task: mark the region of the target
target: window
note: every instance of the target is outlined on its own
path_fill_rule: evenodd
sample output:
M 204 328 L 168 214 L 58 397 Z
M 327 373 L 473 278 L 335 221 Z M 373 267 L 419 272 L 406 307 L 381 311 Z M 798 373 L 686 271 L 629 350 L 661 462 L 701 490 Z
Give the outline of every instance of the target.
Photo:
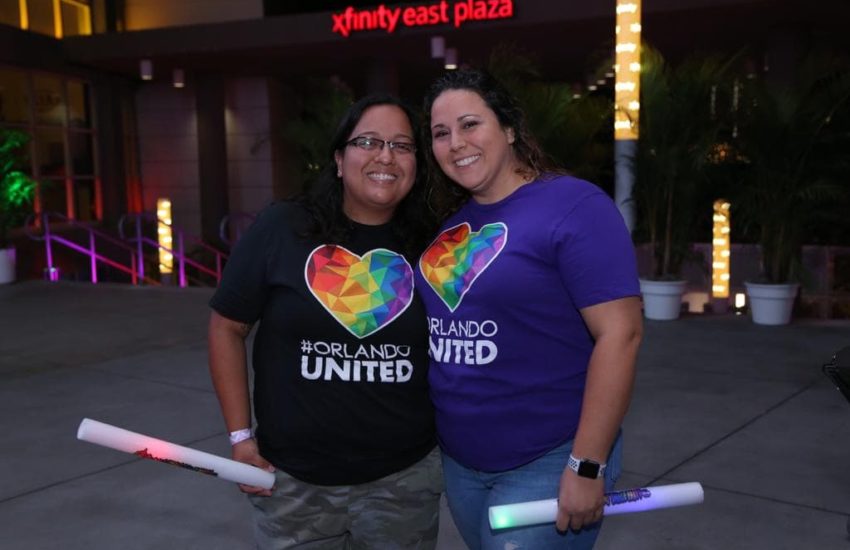
M 0 0 L 0 24 L 5 24 L 60 38 L 67 36 L 87 35 L 91 34 L 92 28 L 91 5 L 90 0 Z
M 83 221 L 94 221 L 96 209 L 96 188 L 94 180 L 79 179 L 75 181 L 73 190 L 74 204 L 74 210 L 76 213 L 76 219 Z
M 27 88 L 26 73 L 19 71 L 4 71 L 0 68 L 0 124 L 23 124 L 28 123 L 30 118 L 29 109 L 29 95 L 26 90 Z
M 76 220 L 92 221 L 100 218 L 99 204 L 100 188 L 96 165 L 97 135 L 95 131 L 90 88 L 86 82 L 57 75 L 22 71 L 0 67 L 0 126 L 21 129 L 31 136 L 31 157 L 28 171 L 39 184 L 37 196 L 37 209 L 41 211 L 55 211 Z
M 23 19 L 28 22 L 28 29 L 35 32 L 52 36 L 56 35 L 56 28 L 54 14 L 53 0 L 26 0 L 25 5 L 27 9 L 26 17 Z
M 87 35 L 91 34 L 91 21 L 90 8 L 87 3 L 76 0 L 61 0 L 61 6 L 60 10 L 61 16 L 63 36 L 68 36 Z
M 36 123 L 38 125 L 61 126 L 65 123 L 66 113 L 66 105 L 63 99 L 62 88 L 62 81 L 57 77 L 36 74 L 34 77 L 34 100 Z
M 92 123 L 90 108 L 90 99 L 88 93 L 89 88 L 82 81 L 68 81 L 68 88 L 69 126 L 76 128 L 86 128 L 91 127 Z
M 93 142 L 93 136 L 89 133 L 71 132 L 69 135 L 69 144 L 71 163 L 74 176 L 93 176 L 94 169 Z
M 20 0 L 0 0 L 0 24 L 12 26 L 20 28 L 21 24 L 20 17 Z
M 65 176 L 65 156 L 64 152 L 65 142 L 63 129 L 59 128 L 36 128 L 34 134 L 31 134 L 35 146 L 36 164 L 37 170 L 34 172 L 41 178 L 47 178 L 64 180 Z

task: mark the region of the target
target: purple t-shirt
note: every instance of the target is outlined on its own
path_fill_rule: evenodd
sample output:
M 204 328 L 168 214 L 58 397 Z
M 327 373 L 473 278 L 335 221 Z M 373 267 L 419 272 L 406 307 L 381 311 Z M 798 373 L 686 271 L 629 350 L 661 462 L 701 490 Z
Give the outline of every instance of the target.
M 634 249 L 620 213 L 603 190 L 587 182 L 566 176 L 547 176 L 523 186 L 499 203 L 484 205 L 471 201 L 445 222 L 440 233 L 419 260 L 415 283 L 428 311 L 431 365 L 429 379 L 441 445 L 450 456 L 468 467 L 486 471 L 503 471 L 525 464 L 572 438 L 576 432 L 593 340 L 578 310 L 618 298 L 639 295 Z

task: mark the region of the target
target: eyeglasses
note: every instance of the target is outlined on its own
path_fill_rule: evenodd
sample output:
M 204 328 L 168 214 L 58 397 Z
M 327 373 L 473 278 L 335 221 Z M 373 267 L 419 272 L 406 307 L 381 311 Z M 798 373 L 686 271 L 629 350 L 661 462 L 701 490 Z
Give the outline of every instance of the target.
M 411 154 L 416 151 L 416 147 L 414 143 L 399 141 L 390 141 L 368 136 L 358 136 L 346 142 L 346 145 L 353 145 L 363 150 L 368 151 L 383 150 L 384 144 L 388 145 L 390 150 L 395 153 L 404 154 Z

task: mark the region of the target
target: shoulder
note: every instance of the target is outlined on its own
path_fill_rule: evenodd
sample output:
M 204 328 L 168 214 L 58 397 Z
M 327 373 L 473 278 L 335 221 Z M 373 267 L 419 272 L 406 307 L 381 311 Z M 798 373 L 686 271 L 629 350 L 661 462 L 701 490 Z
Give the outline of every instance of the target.
M 618 230 L 619 225 L 625 228 L 622 216 L 611 197 L 603 189 L 588 181 L 569 176 L 557 176 L 544 181 L 548 191 L 542 208 L 548 208 L 551 215 L 552 224 L 551 228 L 553 236 L 556 240 L 567 235 L 582 234 L 589 230 L 591 234 L 599 231 Z
M 527 186 L 524 195 L 529 202 L 522 206 L 522 210 L 535 212 L 539 219 L 546 219 L 557 225 L 562 221 L 573 217 L 578 213 L 588 208 L 593 209 L 600 208 L 605 209 L 614 207 L 613 201 L 607 193 L 596 185 L 588 181 L 566 175 L 554 174 L 544 174 Z
M 257 218 L 257 224 L 264 227 L 287 227 L 301 232 L 308 224 L 311 218 L 307 209 L 300 202 L 289 200 L 276 201 L 272 203 L 260 212 Z
M 245 248 L 253 250 L 260 248 L 268 250 L 293 242 L 307 234 L 311 218 L 303 206 L 293 201 L 278 201 L 270 204 L 260 211 L 249 228 L 238 240 L 236 248 Z
M 260 212 L 260 217 L 270 217 L 278 219 L 289 219 L 306 216 L 308 211 L 300 202 L 292 200 L 280 200 L 271 203 Z
M 595 184 L 572 176 L 556 174 L 543 174 L 536 181 L 543 193 L 550 197 L 559 198 L 577 203 L 589 197 L 599 196 L 604 197 L 609 197 L 602 189 Z

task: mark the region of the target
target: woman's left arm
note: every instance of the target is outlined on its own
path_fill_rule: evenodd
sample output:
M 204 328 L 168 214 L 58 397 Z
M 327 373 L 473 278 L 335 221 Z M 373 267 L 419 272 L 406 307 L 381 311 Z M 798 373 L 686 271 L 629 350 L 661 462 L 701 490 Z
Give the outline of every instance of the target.
M 638 297 L 628 297 L 598 304 L 581 309 L 580 312 L 595 342 L 589 364 L 579 423 L 571 454 L 580 459 L 589 459 L 601 464 L 605 462 L 621 425 L 630 401 L 634 381 L 636 357 L 642 336 L 641 302 Z M 564 532 L 568 527 L 575 530 L 599 520 L 602 516 L 604 499 L 604 477 L 593 479 L 578 476 L 573 470 L 567 467 L 561 477 L 559 496 L 559 510 L 555 526 Z

